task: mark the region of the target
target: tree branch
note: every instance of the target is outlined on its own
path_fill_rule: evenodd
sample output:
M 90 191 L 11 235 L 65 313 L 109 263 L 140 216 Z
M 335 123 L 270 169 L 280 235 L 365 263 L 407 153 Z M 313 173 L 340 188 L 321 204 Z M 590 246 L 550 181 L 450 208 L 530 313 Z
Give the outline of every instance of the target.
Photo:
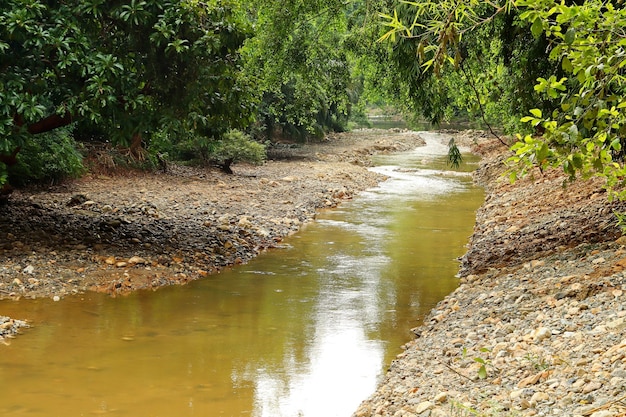
M 27 128 L 28 133 L 33 134 L 37 134 L 47 132 L 55 129 L 61 127 L 66 126 L 70 124 L 74 121 L 74 117 L 68 112 L 63 115 L 54 114 L 49 116 L 34 123 L 28 125 Z
M 462 61 L 459 66 L 461 70 L 465 76 L 468 82 L 476 97 L 479 106 L 481 117 L 484 123 L 488 128 L 492 135 L 498 139 L 503 145 L 508 147 L 509 145 L 494 131 L 492 127 L 486 119 L 486 117 L 484 109 L 480 99 L 480 95 L 475 85 L 471 76 L 465 68 Z

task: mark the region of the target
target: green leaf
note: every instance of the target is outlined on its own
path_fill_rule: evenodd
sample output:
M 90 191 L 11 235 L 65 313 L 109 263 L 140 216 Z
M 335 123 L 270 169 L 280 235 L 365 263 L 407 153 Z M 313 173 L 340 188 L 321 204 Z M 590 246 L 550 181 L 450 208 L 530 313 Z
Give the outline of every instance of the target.
M 621 151 L 622 147 L 621 142 L 619 137 L 617 138 L 616 138 L 611 142 L 611 146 L 613 149 L 617 151 Z
M 533 22 L 531 26 L 531 31 L 532 35 L 536 38 L 540 37 L 543 31 L 543 24 L 541 18 L 537 17 Z
M 567 72 L 573 72 L 574 69 L 572 64 L 569 58 L 568 57 L 564 57 L 562 60 L 562 69 Z
M 564 40 L 567 45 L 572 45 L 575 40 L 576 36 L 576 32 L 575 28 L 571 27 L 566 31 L 566 32 L 564 36 Z
M 545 160 L 547 159 L 549 152 L 549 148 L 547 143 L 545 141 L 536 153 L 537 159 L 540 163 Z
M 593 161 L 593 166 L 596 171 L 601 172 L 604 170 L 604 165 L 601 159 L 599 158 L 598 158 Z
M 487 371 L 485 365 L 483 365 L 479 368 L 478 373 L 478 377 L 481 379 L 485 379 L 487 376 Z
M 541 118 L 542 116 L 542 111 L 539 109 L 535 108 L 530 110 L 530 113 L 537 118 Z

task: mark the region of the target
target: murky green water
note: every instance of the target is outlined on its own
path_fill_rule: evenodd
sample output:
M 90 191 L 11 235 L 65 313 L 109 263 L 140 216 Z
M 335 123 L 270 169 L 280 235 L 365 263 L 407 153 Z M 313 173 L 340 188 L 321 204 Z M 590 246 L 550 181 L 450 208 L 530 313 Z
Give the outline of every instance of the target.
M 435 145 L 404 154 L 380 158 L 378 170 L 393 177 L 380 187 L 367 192 L 336 210 L 321 214 L 319 220 L 288 241 L 289 247 L 262 255 L 249 264 L 186 286 L 139 293 L 116 299 L 93 293 L 56 302 L 45 300 L 26 300 L 0 303 L 0 314 L 31 320 L 35 326 L 6 347 L 0 345 L 0 416 L 72 417 L 99 414 L 136 417 L 179 416 L 348 417 L 373 390 L 391 360 L 411 337 L 409 329 L 420 324 L 419 318 L 456 287 L 457 257 L 462 255 L 474 222 L 474 212 L 483 199 L 482 191 L 473 187 L 469 176 L 442 173 L 445 148 Z M 401 164 L 400 172 L 389 165 Z

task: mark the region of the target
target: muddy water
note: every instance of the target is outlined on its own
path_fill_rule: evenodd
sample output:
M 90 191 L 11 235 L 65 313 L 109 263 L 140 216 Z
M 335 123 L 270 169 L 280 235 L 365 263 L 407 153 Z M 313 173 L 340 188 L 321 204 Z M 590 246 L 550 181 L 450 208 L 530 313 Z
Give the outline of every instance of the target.
M 474 212 L 483 199 L 482 192 L 472 186 L 470 176 L 445 172 L 445 148 L 435 143 L 410 153 L 379 158 L 376 170 L 389 174 L 389 181 L 335 210 L 321 214 L 318 220 L 288 241 L 286 247 L 260 256 L 251 263 L 183 287 L 172 287 L 115 299 L 93 293 L 56 302 L 45 300 L 25 300 L 0 304 L 0 314 L 29 319 L 36 325 L 6 347 L 0 347 L 0 416 L 62 417 L 100 415 L 144 417 L 169 416 L 214 416 L 313 417 L 348 416 L 368 396 L 402 344 L 412 338 L 409 329 L 418 325 L 421 317 L 456 286 L 457 258 L 462 254 L 474 221 Z M 464 170 L 474 168 L 471 160 Z

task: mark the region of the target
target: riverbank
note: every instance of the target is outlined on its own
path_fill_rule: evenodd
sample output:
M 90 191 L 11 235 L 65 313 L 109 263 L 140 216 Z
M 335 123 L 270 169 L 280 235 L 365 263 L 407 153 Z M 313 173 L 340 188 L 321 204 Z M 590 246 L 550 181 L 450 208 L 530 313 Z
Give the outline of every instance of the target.
M 608 203 L 599 181 L 576 182 L 563 187 L 564 176 L 559 171 L 539 172 L 513 185 L 500 179 L 507 150 L 490 141 L 474 148 L 484 157 L 476 178 L 486 189 L 486 201 L 478 211 L 475 230 L 462 264 L 459 288 L 440 302 L 415 332 L 417 338 L 407 344 L 374 394 L 359 407 L 354 416 L 436 417 L 441 416 L 570 416 L 613 417 L 626 416 L 626 239 L 621 234 L 612 211 L 626 211 L 625 204 Z
M 360 191 L 377 185 L 384 177 L 368 170 L 371 155 L 409 150 L 425 143 L 415 132 L 370 129 L 331 136 L 321 143 L 273 149 L 268 162 L 261 166 L 234 165 L 235 175 L 228 175 L 216 169 L 171 165 L 167 172 L 148 173 L 127 171 L 106 175 L 96 174 L 48 188 L 16 190 L 11 196 L 9 205 L 0 206 L 0 298 L 0 315 L 3 303 L 22 298 L 51 298 L 55 300 L 89 291 L 96 291 L 118 296 L 139 290 L 152 290 L 168 285 L 181 284 L 216 273 L 233 265 L 245 263 L 263 251 L 280 246 L 283 238 L 297 231 L 321 210 L 334 207 Z M 0 321 L 0 339 L 15 333 L 23 321 Z

